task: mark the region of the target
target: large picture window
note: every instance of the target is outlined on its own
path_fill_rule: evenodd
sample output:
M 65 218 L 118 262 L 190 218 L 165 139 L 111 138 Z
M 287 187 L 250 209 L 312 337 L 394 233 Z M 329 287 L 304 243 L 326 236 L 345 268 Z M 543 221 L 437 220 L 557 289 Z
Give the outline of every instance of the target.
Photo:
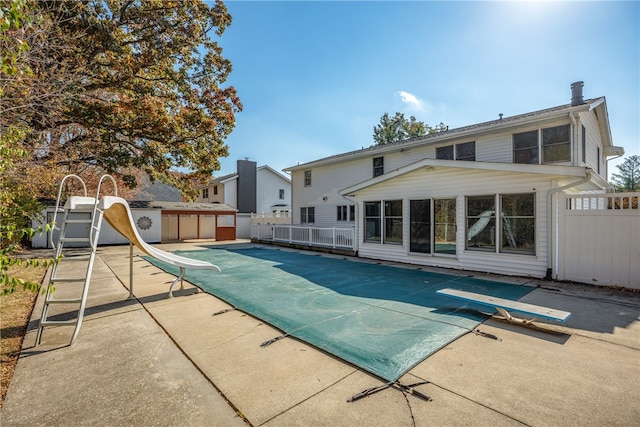
M 402 215 L 402 200 L 394 200 L 392 201 L 385 201 L 384 216 L 385 225 L 384 232 L 384 243 L 402 244 L 402 226 L 403 222 Z
M 365 202 L 364 204 L 365 216 L 364 214 L 365 229 L 364 242 L 381 242 L 381 202 Z
M 535 255 L 535 193 L 526 193 L 524 194 L 503 194 L 496 199 L 496 195 L 476 196 L 467 197 L 467 223 L 466 227 L 467 249 L 472 250 Z M 498 209 L 495 208 L 497 202 Z

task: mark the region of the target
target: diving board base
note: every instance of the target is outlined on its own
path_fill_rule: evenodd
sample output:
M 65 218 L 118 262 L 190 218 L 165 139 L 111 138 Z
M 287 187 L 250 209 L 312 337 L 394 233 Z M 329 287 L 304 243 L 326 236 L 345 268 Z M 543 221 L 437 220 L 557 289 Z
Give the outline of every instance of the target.
M 492 307 L 497 310 L 500 316 L 495 316 L 508 321 L 527 325 L 540 318 L 556 321 L 563 322 L 570 317 L 571 313 L 555 309 L 500 298 L 487 295 L 446 288 L 435 292 L 469 302 L 471 302 L 486 306 Z M 508 312 L 513 311 L 533 316 L 535 319 L 522 319 L 515 317 Z

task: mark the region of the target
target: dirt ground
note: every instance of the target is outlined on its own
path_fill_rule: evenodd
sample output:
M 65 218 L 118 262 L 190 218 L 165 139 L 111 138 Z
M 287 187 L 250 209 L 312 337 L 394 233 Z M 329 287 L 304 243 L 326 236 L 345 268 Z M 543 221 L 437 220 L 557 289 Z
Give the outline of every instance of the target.
M 2 408 L 14 371 L 20 352 L 22 344 L 36 299 L 38 293 L 19 288 L 12 294 L 0 297 L 0 353 L 1 357 L 0 368 L 0 409 Z M 19 270 L 10 270 L 10 274 L 17 275 L 26 280 L 41 283 L 46 271 L 46 267 L 32 267 Z

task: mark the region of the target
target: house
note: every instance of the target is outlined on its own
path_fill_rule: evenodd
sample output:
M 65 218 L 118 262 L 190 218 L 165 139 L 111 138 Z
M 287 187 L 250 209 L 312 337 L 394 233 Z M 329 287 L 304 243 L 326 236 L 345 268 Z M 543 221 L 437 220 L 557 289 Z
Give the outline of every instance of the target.
M 232 174 L 214 178 L 205 185 L 198 188 L 199 195 L 196 201 L 203 203 L 223 203 L 237 208 L 240 213 L 254 213 L 270 215 L 284 213 L 288 215 L 291 208 L 291 184 L 290 179 L 266 165 L 257 167 L 257 163 L 246 159 L 237 161 L 237 172 Z
M 285 168 L 292 176 L 293 223 L 324 227 L 355 226 L 354 250 L 362 257 L 416 264 L 530 277 L 566 278 L 566 258 L 574 255 L 560 253 L 567 245 L 563 233 L 565 198 L 573 194 L 604 194 L 612 190 L 607 181 L 607 159 L 624 154 L 624 149 L 613 145 L 605 97 L 586 99 L 582 96 L 583 82 L 572 83 L 572 98 L 569 104 L 472 125 L 385 145 L 373 146 Z M 627 262 L 617 262 L 625 272 L 622 283 L 638 281 L 635 269 L 640 259 L 631 259 Z M 630 257 L 624 251 L 633 252 L 623 246 L 621 257 Z M 640 219 L 638 210 L 631 214 Z

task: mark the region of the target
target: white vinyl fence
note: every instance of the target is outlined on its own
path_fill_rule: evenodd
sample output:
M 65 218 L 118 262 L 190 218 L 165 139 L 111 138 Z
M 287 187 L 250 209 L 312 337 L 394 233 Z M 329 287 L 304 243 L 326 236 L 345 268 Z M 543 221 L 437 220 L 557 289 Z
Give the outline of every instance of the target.
M 296 225 L 275 225 L 277 224 L 257 225 L 253 224 L 251 231 L 251 239 L 266 240 L 294 244 L 325 247 L 340 249 L 354 250 L 355 229 L 353 227 L 347 228 L 336 228 L 338 227 L 325 228 Z
M 559 280 L 568 280 L 599 285 L 621 286 L 640 289 L 640 209 L 639 205 L 640 193 L 613 193 L 594 195 L 565 195 L 561 201 L 564 210 L 559 217 L 558 276 Z

